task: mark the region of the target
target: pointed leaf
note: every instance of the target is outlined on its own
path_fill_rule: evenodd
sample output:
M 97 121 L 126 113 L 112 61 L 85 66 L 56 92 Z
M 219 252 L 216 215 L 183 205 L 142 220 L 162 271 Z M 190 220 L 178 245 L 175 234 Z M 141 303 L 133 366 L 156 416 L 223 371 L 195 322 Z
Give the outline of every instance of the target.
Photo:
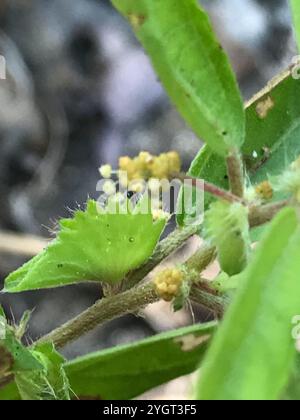
M 246 139 L 242 149 L 250 180 L 254 184 L 268 179 L 269 175 L 278 175 L 292 162 L 300 155 L 300 85 L 299 80 L 300 68 L 299 63 L 272 80 L 269 84 L 250 101 L 246 105 Z M 228 188 L 227 173 L 225 160 L 219 156 L 209 147 L 205 146 L 200 151 L 192 163 L 189 172 L 191 176 L 211 182 L 223 188 Z M 177 220 L 180 225 L 185 224 L 185 215 L 180 215 Z M 206 209 L 214 197 L 206 194 Z M 283 197 L 279 194 L 274 194 L 274 201 Z
M 198 136 L 204 139 L 213 149 L 217 153 L 224 156 L 230 148 L 239 148 L 244 140 L 244 114 L 242 102 L 237 84 L 226 55 L 215 36 L 210 22 L 206 14 L 196 0 L 112 0 L 113 5 L 130 21 L 137 37 L 142 43 L 150 57 L 154 67 L 168 94 L 182 115 Z
M 99 212 L 96 202 L 89 200 L 86 211 L 77 211 L 72 219 L 64 219 L 60 221 L 61 229 L 56 239 L 39 255 L 34 258 L 18 270 L 7 277 L 4 292 L 17 292 L 42 288 L 56 287 L 83 281 L 101 281 L 111 283 L 115 283 L 121 280 L 127 272 L 137 267 L 150 257 L 158 241 L 165 224 L 165 219 L 153 222 L 151 213 L 143 214 L 131 212 L 124 214 L 111 214 L 107 212 Z
M 66 370 L 72 389 L 79 398 L 122 399 L 131 399 L 152 388 L 177 377 L 190 373 L 196 369 L 207 348 L 208 343 L 216 327 L 216 322 L 202 325 L 196 325 L 161 334 L 136 343 L 102 351 L 79 358 L 66 364 Z
M 222 399 L 244 400 L 259 399 L 273 400 L 278 398 L 288 381 L 289 375 L 292 370 L 296 350 L 291 328 L 291 320 L 300 310 L 300 262 L 299 258 L 300 250 L 300 233 L 296 213 L 294 209 L 287 208 L 278 215 L 267 229 L 267 233 L 257 249 L 250 264 L 244 273 L 241 286 L 218 331 L 206 356 L 197 389 L 197 397 L 201 399 L 217 400 Z

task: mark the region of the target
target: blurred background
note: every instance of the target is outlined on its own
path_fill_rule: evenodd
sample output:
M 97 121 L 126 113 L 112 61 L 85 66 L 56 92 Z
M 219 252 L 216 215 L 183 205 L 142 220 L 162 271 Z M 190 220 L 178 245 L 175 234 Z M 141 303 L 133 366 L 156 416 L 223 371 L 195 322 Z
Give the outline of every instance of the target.
M 176 149 L 182 157 L 185 170 L 201 146 L 200 140 L 188 129 L 167 98 L 154 73 L 147 57 L 126 23 L 105 0 L 0 0 L 0 54 L 5 57 L 7 65 L 6 80 L 0 80 L 0 287 L 8 273 L 20 265 L 43 246 L 42 238 L 49 238 L 51 228 L 59 217 L 69 216 L 69 210 L 86 201 L 87 196 L 97 197 L 98 167 L 103 163 L 117 164 L 119 155 L 136 155 L 141 149 L 156 153 Z M 245 99 L 249 98 L 277 73 L 289 65 L 296 52 L 287 0 L 203 0 L 202 3 L 209 13 L 221 42 L 229 54 Z M 24 310 L 35 308 L 27 338 L 31 340 L 47 332 L 81 311 L 99 298 L 101 291 L 96 286 L 83 285 L 54 291 L 28 293 L 12 296 L 0 295 L 0 300 L 12 321 L 19 319 Z M 106 325 L 66 348 L 65 355 L 70 358 L 91 351 L 146 337 L 160 331 L 191 323 L 193 318 L 189 309 L 172 316 L 167 306 L 160 304 L 148 308 L 142 318 L 129 316 Z M 194 307 L 194 318 L 206 320 L 211 316 Z M 188 246 L 195 247 L 196 238 Z

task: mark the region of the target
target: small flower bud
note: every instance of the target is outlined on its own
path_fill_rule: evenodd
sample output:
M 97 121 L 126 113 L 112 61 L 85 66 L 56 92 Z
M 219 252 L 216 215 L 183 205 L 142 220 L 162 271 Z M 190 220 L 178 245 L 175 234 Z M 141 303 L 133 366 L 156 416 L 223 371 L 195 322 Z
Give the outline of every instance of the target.
M 269 181 L 263 181 L 263 182 L 259 184 L 255 187 L 255 191 L 259 198 L 263 199 L 264 200 L 269 200 L 273 198 L 273 189 Z
M 179 268 L 173 269 L 168 268 L 164 270 L 157 275 L 154 280 L 155 289 L 159 297 L 168 302 L 172 301 L 176 296 L 180 293 L 182 284 L 184 279 L 184 274 Z
M 172 173 L 176 173 L 180 172 L 181 168 L 181 160 L 179 154 L 175 151 L 170 151 L 172 152 L 168 152 L 167 156 L 168 156 L 169 170 L 170 176 Z
M 141 153 L 140 151 L 139 158 L 138 156 L 140 164 L 148 165 L 148 164 L 153 162 L 153 156 L 148 152 L 142 151 Z
M 100 175 L 104 178 L 108 179 L 110 178 L 112 173 L 112 169 L 111 165 L 107 164 L 106 165 L 102 165 L 99 169 Z

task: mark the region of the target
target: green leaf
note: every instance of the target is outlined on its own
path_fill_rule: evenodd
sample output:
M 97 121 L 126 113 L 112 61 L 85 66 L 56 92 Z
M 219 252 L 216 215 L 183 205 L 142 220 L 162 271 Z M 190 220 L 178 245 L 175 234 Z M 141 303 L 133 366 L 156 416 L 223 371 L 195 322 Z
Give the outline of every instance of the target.
M 293 76 L 296 68 L 285 71 L 274 79 L 246 105 L 246 139 L 242 149 L 250 180 L 254 184 L 266 180 L 271 175 L 278 175 L 292 162 L 300 155 L 300 82 Z M 223 188 L 228 188 L 227 173 L 225 160 L 212 151 L 210 147 L 204 146 L 192 163 L 188 173 L 194 177 L 211 182 Z M 206 194 L 205 208 L 215 199 L 210 195 Z M 185 224 L 185 214 L 177 218 L 179 225 Z M 275 193 L 274 201 L 283 197 Z
M 207 15 L 195 0 L 112 0 L 113 5 L 130 21 L 137 37 L 142 43 L 150 57 L 154 67 L 167 92 L 179 111 L 198 136 L 204 139 L 216 153 L 225 156 L 229 149 L 241 147 L 244 140 L 244 114 L 242 102 L 237 84 L 226 55 L 215 36 Z
M 75 395 L 81 398 L 126 399 L 132 398 L 152 388 L 175 378 L 192 372 L 196 369 L 206 350 L 217 325 L 214 321 L 203 325 L 196 325 L 161 334 L 136 343 L 122 346 L 90 354 L 67 363 L 63 366 L 70 381 L 71 388 Z M 20 396 L 15 381 L 0 389 L 0 400 L 19 400 Z M 33 386 L 29 384 L 29 390 Z
M 32 355 L 31 351 L 26 348 L 19 340 L 17 340 L 12 329 L 7 326 L 5 339 L 0 340 L 0 348 L 2 347 L 6 349 L 11 355 L 14 361 L 12 371 L 13 373 L 17 372 L 34 370 L 38 370 L 42 368 L 42 367 L 38 360 Z
M 5 279 L 5 292 L 18 292 L 35 289 L 56 287 L 83 281 L 99 281 L 111 283 L 115 283 L 121 280 L 127 272 L 138 267 L 151 256 L 165 225 L 165 219 L 153 222 L 151 213 L 144 214 L 132 211 L 123 214 L 119 212 L 112 214 L 100 210 L 96 202 L 89 200 L 86 211 L 76 211 L 73 219 L 64 219 L 60 221 L 60 231 L 56 239 L 41 253 Z
M 79 398 L 124 399 L 133 398 L 154 387 L 178 377 L 194 371 L 206 351 L 208 342 L 216 327 L 215 323 L 196 325 L 161 334 L 136 343 L 102 351 L 79 358 L 66 364 L 66 372 L 70 381 L 71 388 Z
M 22 399 L 25 400 L 70 400 L 69 387 L 69 383 L 63 366 L 65 361 L 63 357 L 55 351 L 53 344 L 49 343 L 35 346 L 35 347 L 32 353 L 40 362 L 43 366 L 43 370 L 33 370 L 29 372 L 19 372 L 15 374 L 15 381 Z
M 28 374 L 29 372 L 42 370 L 42 365 L 36 358 L 29 349 L 26 348 L 16 337 L 14 328 L 8 325 L 5 318 L 3 317 L 4 320 L 2 333 L 0 341 L 0 400 L 5 399 L 19 399 L 19 395 L 15 384 L 6 385 L 3 389 L 3 386 L 12 375 L 16 376 L 19 374 Z M 1 312 L 4 315 L 3 309 Z
M 22 371 L 26 371 L 34 369 L 41 369 L 41 365 L 32 354 L 21 342 L 16 333 L 19 327 L 13 327 L 8 325 L 3 308 L 0 306 L 0 348 L 0 352 L 9 354 L 13 362 L 11 369 L 11 373 Z M 28 313 L 27 311 L 23 314 L 27 317 Z M 24 319 L 23 316 L 21 321 Z
M 300 292 L 300 262 L 299 258 L 300 250 L 300 231 L 295 209 L 287 208 L 278 215 L 269 226 L 265 236 L 254 254 L 252 261 L 242 276 L 242 283 L 213 341 L 203 365 L 197 389 L 197 397 L 201 399 L 216 400 L 220 399 L 245 400 L 257 399 L 268 400 L 278 399 L 288 381 L 296 352 L 295 341 L 292 336 L 292 319 L 300 310 L 299 296 Z
M 295 33 L 296 39 L 299 47 L 300 49 L 300 4 L 299 0 L 290 0 L 293 17 L 294 23 Z

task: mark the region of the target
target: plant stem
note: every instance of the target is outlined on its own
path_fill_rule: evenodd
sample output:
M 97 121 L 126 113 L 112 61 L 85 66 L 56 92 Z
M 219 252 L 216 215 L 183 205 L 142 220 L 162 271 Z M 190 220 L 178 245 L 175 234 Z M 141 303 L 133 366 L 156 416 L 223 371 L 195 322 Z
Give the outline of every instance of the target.
M 202 289 L 201 288 L 201 284 L 198 285 L 196 284 L 192 286 L 189 296 L 191 300 L 210 310 L 215 314 L 216 318 L 220 319 L 222 318 L 227 307 L 229 303 L 229 299 L 225 296 L 222 296 L 215 293 L 210 293 Z
M 134 313 L 151 303 L 158 301 L 159 299 L 154 289 L 152 282 L 146 282 L 139 285 L 122 293 L 102 299 L 97 302 L 92 306 L 72 320 L 40 339 L 39 342 L 44 342 L 49 341 L 53 342 L 55 346 L 59 348 L 76 339 L 95 328 L 97 326 L 129 313 Z M 197 269 L 201 272 L 210 264 L 215 257 L 215 252 L 213 247 L 205 245 L 195 254 L 197 257 Z M 194 265 L 194 255 L 189 261 Z M 202 300 L 198 294 L 197 303 Z M 207 299 L 201 303 L 205 306 Z M 212 302 L 209 307 L 211 309 Z M 216 311 L 218 314 L 218 307 Z
M 141 267 L 130 274 L 124 282 L 127 288 L 132 287 L 122 293 L 102 299 L 72 320 L 40 339 L 39 342 L 52 341 L 55 346 L 59 348 L 76 339 L 95 328 L 97 326 L 116 318 L 129 313 L 134 313 L 149 304 L 158 301 L 159 299 L 153 287 L 152 282 L 137 284 L 156 266 L 165 258 L 173 252 L 199 229 L 194 226 L 189 226 L 183 229 L 178 229 L 158 245 L 151 259 Z M 195 301 L 214 311 L 218 317 L 222 316 L 225 306 L 224 298 L 206 290 L 201 289 L 201 285 L 195 283 L 192 287 L 190 298 Z M 277 212 L 285 206 L 288 202 L 284 201 L 279 203 L 270 204 L 260 207 L 254 207 L 250 208 L 249 222 L 252 227 L 263 224 L 272 219 Z M 200 273 L 214 260 L 216 251 L 214 247 L 204 244 L 185 264 L 188 269 L 194 270 Z
M 274 203 L 272 203 L 262 206 L 254 206 L 250 207 L 249 212 L 249 223 L 251 228 L 257 227 L 262 225 L 272 220 L 277 213 L 289 204 L 289 200 L 285 200 Z
M 191 257 L 189 259 L 184 265 L 188 271 L 192 271 L 193 270 L 199 273 L 200 273 L 212 262 L 213 262 L 216 257 L 216 248 L 213 246 L 204 243 L 200 249 Z
M 159 300 L 154 290 L 152 283 L 141 284 L 120 294 L 102 299 L 75 318 L 52 332 L 41 339 L 40 342 L 51 341 L 59 348 L 76 339 L 95 328 L 95 327 L 115 318 L 130 313 L 134 313 L 149 304 Z M 194 227 L 190 227 L 174 232 L 171 241 L 169 237 L 159 245 L 152 259 L 142 267 L 131 274 L 128 278 L 134 283 L 141 281 L 143 277 L 147 274 L 161 261 L 195 232 Z M 224 309 L 224 298 L 204 290 L 197 284 L 192 287 L 190 298 L 195 301 L 214 311 L 218 317 L 222 316 Z M 288 203 L 286 202 L 281 202 L 256 208 L 252 207 L 249 218 L 251 226 L 257 226 L 271 220 L 274 215 Z M 186 263 L 187 267 L 200 273 L 215 259 L 215 248 L 205 244 Z
M 97 326 L 126 314 L 136 312 L 147 305 L 158 301 L 159 299 L 154 290 L 152 283 L 150 283 L 140 285 L 132 289 L 120 294 L 101 299 L 92 306 L 73 319 L 63 325 L 40 339 L 38 343 L 48 342 L 53 342 L 56 347 L 60 348 L 73 341 L 92 330 Z
M 218 198 L 222 199 L 231 203 L 237 202 L 241 202 L 242 204 L 243 200 L 240 197 L 232 193 L 221 188 L 216 186 L 213 184 L 206 182 L 204 182 L 204 191 L 209 193 L 213 195 Z
M 189 180 L 192 182 L 192 186 L 199 189 L 203 190 L 205 192 L 209 193 L 215 197 L 226 201 L 231 202 L 229 203 L 239 202 L 243 203 L 244 202 L 242 198 L 236 195 L 229 191 L 223 189 L 213 184 L 203 180 L 184 174 L 173 174 L 174 178 L 180 179 L 183 182 L 187 180 Z
M 243 199 L 244 193 L 244 171 L 242 159 L 240 154 L 236 149 L 228 155 L 227 160 L 227 169 L 230 187 L 231 193 Z
M 145 284 L 140 285 L 123 293 L 100 300 L 77 317 L 41 338 L 37 343 L 52 342 L 56 348 L 61 348 L 92 330 L 96 327 L 114 319 L 130 313 L 135 313 L 149 304 L 157 302 L 159 299 L 154 289 L 152 281 Z M 223 297 L 203 291 L 196 286 L 192 286 L 190 298 L 197 303 L 213 311 L 219 319 L 223 314 L 225 309 Z

